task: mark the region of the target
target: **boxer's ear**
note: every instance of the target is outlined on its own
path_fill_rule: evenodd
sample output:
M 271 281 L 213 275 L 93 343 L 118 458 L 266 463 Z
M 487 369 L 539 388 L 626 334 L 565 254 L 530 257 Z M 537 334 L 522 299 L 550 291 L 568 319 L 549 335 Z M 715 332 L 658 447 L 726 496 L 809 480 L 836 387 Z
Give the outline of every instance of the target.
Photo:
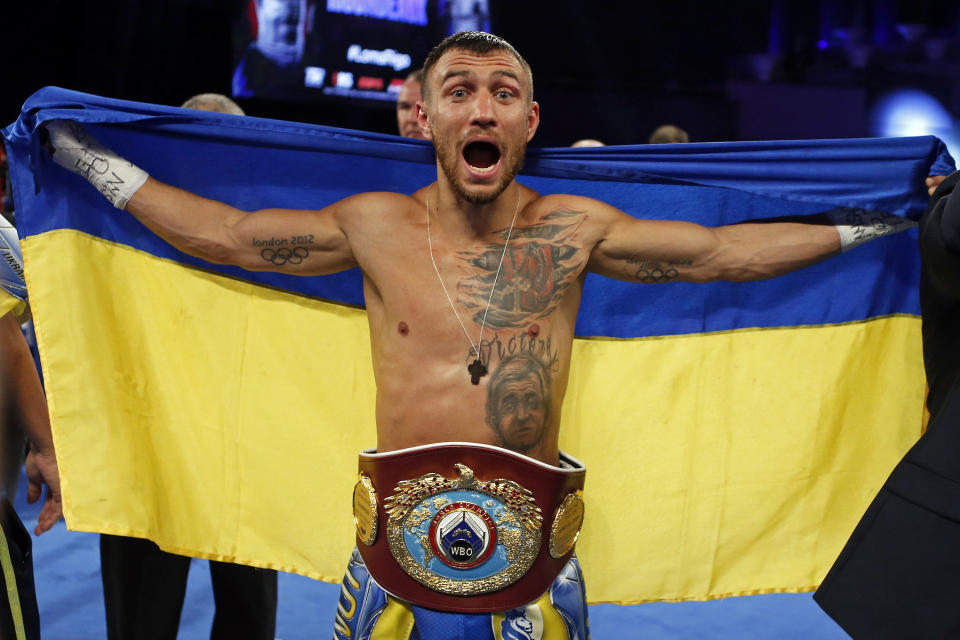
M 540 108 L 538 103 L 534 101 L 531 101 L 528 111 L 527 140 L 528 144 L 531 141 L 535 134 L 539 125 L 540 117 Z
M 429 123 L 429 117 L 425 108 L 425 105 L 422 99 L 417 102 L 415 107 L 417 110 L 417 119 L 422 133 L 427 140 L 432 140 L 432 135 Z

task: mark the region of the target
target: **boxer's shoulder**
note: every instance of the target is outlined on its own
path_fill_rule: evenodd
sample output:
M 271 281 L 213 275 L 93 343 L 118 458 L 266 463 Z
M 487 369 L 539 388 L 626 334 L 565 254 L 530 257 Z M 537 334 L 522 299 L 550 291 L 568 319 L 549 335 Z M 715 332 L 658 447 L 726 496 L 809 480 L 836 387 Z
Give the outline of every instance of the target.
M 549 222 L 554 225 L 575 225 L 578 229 L 580 239 L 585 240 L 601 233 L 618 214 L 622 215 L 618 210 L 603 202 L 589 197 L 567 194 L 550 194 L 539 196 L 525 207 L 524 216 L 528 224 L 532 221 Z
M 587 214 L 593 213 L 610 207 L 601 201 L 589 197 L 569 194 L 547 194 L 538 196 L 528 204 L 528 208 L 544 214 L 561 211 L 581 212 Z
M 422 213 L 423 205 L 412 196 L 393 192 L 366 192 L 350 196 L 338 202 L 334 207 L 336 213 L 344 223 L 350 223 L 364 225 L 371 222 L 382 225 L 391 221 L 398 222 L 405 220 L 418 211 Z
M 392 206 L 398 208 L 408 208 L 417 205 L 417 201 L 412 196 L 400 193 L 383 191 L 376 191 L 372 192 L 364 192 L 353 195 L 346 198 L 340 202 L 349 203 L 355 207 L 371 207 Z

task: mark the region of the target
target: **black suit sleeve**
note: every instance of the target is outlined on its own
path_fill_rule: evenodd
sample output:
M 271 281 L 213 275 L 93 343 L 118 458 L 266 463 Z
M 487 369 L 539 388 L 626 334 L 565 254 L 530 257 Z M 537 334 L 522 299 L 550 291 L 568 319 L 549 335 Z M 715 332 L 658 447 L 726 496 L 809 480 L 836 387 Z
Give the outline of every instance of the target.
M 927 210 L 920 220 L 920 246 L 924 261 L 924 268 L 930 283 L 936 290 L 939 295 L 949 299 L 960 299 L 960 187 L 960 170 L 950 175 L 937 189 Z

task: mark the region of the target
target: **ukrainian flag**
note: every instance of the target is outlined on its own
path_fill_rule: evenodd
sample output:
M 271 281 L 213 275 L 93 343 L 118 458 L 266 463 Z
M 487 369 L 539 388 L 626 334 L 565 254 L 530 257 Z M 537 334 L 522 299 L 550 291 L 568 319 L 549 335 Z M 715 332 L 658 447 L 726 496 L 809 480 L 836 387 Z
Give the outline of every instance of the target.
M 283 207 L 316 209 L 358 191 L 412 191 L 436 178 L 430 145 L 383 135 L 112 100 L 51 88 L 30 97 L 19 120 L 6 130 L 28 283 L 61 471 L 65 514 L 69 528 L 149 538 L 176 553 L 270 567 L 338 581 L 354 539 L 349 503 L 358 451 L 375 443 L 373 375 L 358 272 L 313 278 L 257 273 L 206 263 L 172 249 L 125 212 L 114 210 L 86 181 L 55 166 L 44 149 L 38 125 L 55 117 L 82 122 L 99 140 L 161 180 L 244 209 Z M 587 518 L 578 551 L 588 576 L 591 601 L 633 603 L 811 590 L 819 583 L 885 476 L 921 432 L 925 386 L 921 357 L 916 236 L 911 231 L 879 240 L 789 276 L 753 283 L 635 285 L 591 276 L 583 297 L 560 444 L 588 465 Z M 923 177 L 950 172 L 953 163 L 936 137 L 902 139 L 703 144 L 531 151 L 519 181 L 543 193 L 564 192 L 596 197 L 642 218 L 685 219 L 709 225 L 822 212 L 844 206 L 917 218 L 926 205 Z

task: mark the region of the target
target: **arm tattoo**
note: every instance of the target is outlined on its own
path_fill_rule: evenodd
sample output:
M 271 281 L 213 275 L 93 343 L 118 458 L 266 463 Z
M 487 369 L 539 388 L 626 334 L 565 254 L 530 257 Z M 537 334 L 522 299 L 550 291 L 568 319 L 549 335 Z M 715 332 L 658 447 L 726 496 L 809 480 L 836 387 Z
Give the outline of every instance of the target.
M 681 259 L 664 263 L 657 260 L 643 260 L 636 257 L 627 258 L 628 270 L 637 281 L 647 284 L 668 282 L 677 279 L 680 274 L 680 267 L 693 265 L 693 261 L 689 259 Z
M 266 238 L 252 238 L 252 246 L 261 249 L 260 255 L 263 260 L 276 266 L 291 265 L 298 265 L 308 258 L 310 251 L 305 245 L 311 244 L 314 238 L 313 234 L 295 236 L 288 238 L 278 238 L 274 237 Z

